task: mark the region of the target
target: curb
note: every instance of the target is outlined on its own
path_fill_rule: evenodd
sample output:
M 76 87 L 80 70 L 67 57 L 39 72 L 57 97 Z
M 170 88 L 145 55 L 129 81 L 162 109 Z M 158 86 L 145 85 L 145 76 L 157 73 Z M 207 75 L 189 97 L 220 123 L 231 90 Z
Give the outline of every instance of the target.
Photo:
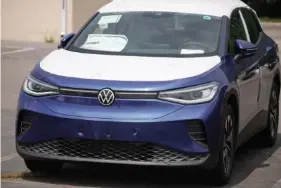
M 280 28 L 281 26 L 281 22 L 275 22 L 277 23 L 273 22 L 261 22 L 261 26 L 263 27 L 270 28 Z
M 266 25 L 275 26 L 281 26 L 281 22 L 261 22 L 262 25 Z

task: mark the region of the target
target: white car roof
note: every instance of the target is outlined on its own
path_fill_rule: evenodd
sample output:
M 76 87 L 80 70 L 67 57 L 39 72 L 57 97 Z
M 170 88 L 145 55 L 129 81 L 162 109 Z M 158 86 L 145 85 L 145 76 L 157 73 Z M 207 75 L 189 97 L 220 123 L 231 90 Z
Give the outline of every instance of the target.
M 249 6 L 240 0 L 114 0 L 107 4 L 98 11 L 102 13 L 111 12 L 118 12 L 141 11 L 155 11 L 172 12 L 176 12 L 196 14 L 208 15 L 221 17 L 224 16 L 230 17 L 231 14 L 234 9 L 240 7 L 250 8 Z

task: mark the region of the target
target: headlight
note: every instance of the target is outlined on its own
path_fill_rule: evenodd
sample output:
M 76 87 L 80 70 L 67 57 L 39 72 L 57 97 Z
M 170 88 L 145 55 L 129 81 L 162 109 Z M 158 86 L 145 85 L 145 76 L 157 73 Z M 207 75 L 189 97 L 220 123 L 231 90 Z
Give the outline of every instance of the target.
M 31 76 L 28 76 L 23 85 L 23 91 L 28 94 L 34 96 L 44 96 L 58 94 L 59 92 L 59 91 L 58 87 L 54 86 L 51 85 L 43 82 L 36 79 Z
M 206 84 L 193 87 L 169 91 L 160 92 L 158 96 L 159 99 L 172 102 L 183 104 L 194 104 L 203 103 L 211 101 L 214 97 L 218 89 L 219 84 L 215 82 L 211 82 L 211 83 Z

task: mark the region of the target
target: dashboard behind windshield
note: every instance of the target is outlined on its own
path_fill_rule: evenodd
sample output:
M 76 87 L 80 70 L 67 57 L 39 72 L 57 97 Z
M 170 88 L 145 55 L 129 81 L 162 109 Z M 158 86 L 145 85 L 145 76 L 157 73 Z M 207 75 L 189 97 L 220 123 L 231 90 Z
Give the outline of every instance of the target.
M 218 48 L 221 25 L 221 18 L 207 15 L 198 15 L 181 13 L 159 12 L 118 12 L 114 13 L 101 13 L 95 16 L 76 38 L 69 48 L 69 50 L 88 53 L 102 53 L 120 55 L 132 55 L 179 56 L 188 56 L 192 55 L 201 56 L 216 54 Z

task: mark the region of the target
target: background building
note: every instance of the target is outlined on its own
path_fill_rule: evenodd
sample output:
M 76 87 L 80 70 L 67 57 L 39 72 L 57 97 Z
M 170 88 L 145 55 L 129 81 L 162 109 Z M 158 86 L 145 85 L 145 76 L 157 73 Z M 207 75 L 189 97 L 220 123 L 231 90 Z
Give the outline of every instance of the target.
M 1 40 L 14 40 L 43 41 L 50 37 L 57 41 L 60 39 L 60 35 L 62 30 L 62 4 L 63 0 L 2 0 L 2 14 L 1 18 L 2 24 L 2 33 Z M 67 2 L 66 5 L 67 12 L 66 21 L 66 33 L 76 31 L 103 5 L 111 1 L 112 0 L 64 0 Z
M 17 40 L 40 41 L 45 41 L 48 39 L 53 39 L 56 43 L 60 38 L 61 32 L 65 30 L 66 33 L 78 31 L 77 30 L 102 6 L 112 0 L 2 0 L 2 40 Z M 281 17 L 281 0 L 243 0 L 255 9 L 260 16 L 267 17 Z M 67 10 L 66 19 L 66 29 L 63 29 L 62 14 L 63 1 L 65 1 Z

